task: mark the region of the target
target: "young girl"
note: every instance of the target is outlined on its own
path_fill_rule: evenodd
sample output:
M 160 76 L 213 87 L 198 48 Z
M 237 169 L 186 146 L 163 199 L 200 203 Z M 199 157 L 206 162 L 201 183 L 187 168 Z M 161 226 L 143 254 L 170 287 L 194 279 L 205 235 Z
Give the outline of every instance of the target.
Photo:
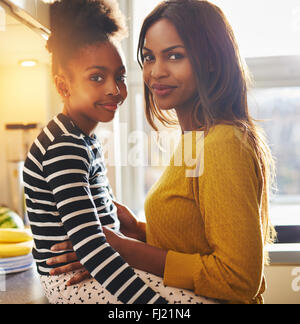
M 51 5 L 51 26 L 52 32 L 48 42 L 48 49 L 52 54 L 54 79 L 56 87 L 64 102 L 63 112 L 51 120 L 37 138 L 32 146 L 24 166 L 24 178 L 27 209 L 35 244 L 33 253 L 45 292 L 51 303 L 118 303 L 163 304 L 169 302 L 146 284 L 108 243 L 105 237 L 115 233 L 120 236 L 120 224 L 116 212 L 116 208 L 112 201 L 113 196 L 108 181 L 100 145 L 93 132 L 99 122 L 110 122 L 127 96 L 125 80 L 126 70 L 115 41 L 124 33 L 123 20 L 116 3 L 112 1 L 78 0 L 62 0 Z M 68 250 L 56 252 L 51 247 L 66 240 L 70 240 L 80 262 L 93 278 L 76 287 L 66 287 L 70 274 L 58 276 L 54 279 L 49 275 L 53 267 L 47 259 L 65 254 Z M 166 253 L 160 249 L 149 246 L 149 258 L 153 252 L 162 255 Z M 154 262 L 153 273 L 160 265 Z
M 143 71 L 145 87 L 146 117 L 155 130 L 155 118 L 165 124 L 172 124 L 168 113 L 174 109 L 183 133 L 179 148 L 185 146 L 185 137 L 204 133 L 204 146 L 199 158 L 201 172 L 187 177 L 187 165 L 177 166 L 174 162 L 178 157 L 176 153 L 162 176 L 150 191 L 145 204 L 147 222 L 144 233 L 148 244 L 141 247 L 124 237 L 109 235 L 108 240 L 128 262 L 137 268 L 151 272 L 151 268 L 142 256 L 150 245 L 159 248 L 168 254 L 153 253 L 152 261 L 165 265 L 159 270 L 165 285 L 189 289 L 200 295 L 223 300 L 229 303 L 263 303 L 262 295 L 265 289 L 264 268 L 264 246 L 271 241 L 270 233 L 272 228 L 269 222 L 268 209 L 268 196 L 272 178 L 273 160 L 262 134 L 249 114 L 247 99 L 247 76 L 232 29 L 221 10 L 207 1 L 193 0 L 168 0 L 159 4 L 144 21 L 139 40 L 139 61 Z M 141 228 L 127 208 L 119 205 L 119 217 L 129 233 L 140 233 Z M 195 140 L 190 148 L 190 155 L 196 151 L 198 145 Z

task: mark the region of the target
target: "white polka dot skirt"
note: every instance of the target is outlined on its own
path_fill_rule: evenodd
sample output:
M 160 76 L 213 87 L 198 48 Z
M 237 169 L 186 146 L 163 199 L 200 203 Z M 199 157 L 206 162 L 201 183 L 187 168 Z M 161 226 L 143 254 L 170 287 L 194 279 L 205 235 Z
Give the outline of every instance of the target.
M 67 286 L 67 282 L 79 271 L 72 272 L 57 276 L 40 276 L 42 286 L 46 296 L 50 304 L 122 304 L 116 297 L 111 294 L 93 278 L 88 279 L 74 286 Z M 163 297 L 171 304 L 217 304 L 219 303 L 215 300 L 195 295 L 192 291 L 183 289 L 165 286 L 162 278 L 156 276 L 139 270 L 135 270 L 136 273 L 146 284 Z

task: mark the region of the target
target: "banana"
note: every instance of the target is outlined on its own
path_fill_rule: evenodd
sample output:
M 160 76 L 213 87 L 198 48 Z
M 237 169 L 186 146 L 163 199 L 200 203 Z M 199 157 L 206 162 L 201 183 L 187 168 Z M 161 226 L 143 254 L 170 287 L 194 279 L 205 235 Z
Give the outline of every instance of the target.
M 21 256 L 26 255 L 31 253 L 33 246 L 33 240 L 29 241 L 20 243 L 8 243 L 6 244 L 0 243 L 0 258 L 7 258 Z
M 1 229 L 0 227 L 0 243 L 18 243 L 30 241 L 32 240 L 32 236 L 29 230 L 19 229 Z

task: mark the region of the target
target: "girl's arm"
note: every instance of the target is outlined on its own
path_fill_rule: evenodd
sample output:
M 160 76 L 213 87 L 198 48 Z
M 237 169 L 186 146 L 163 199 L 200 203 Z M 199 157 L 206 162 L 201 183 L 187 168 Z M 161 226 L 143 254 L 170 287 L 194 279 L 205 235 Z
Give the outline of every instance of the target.
M 125 206 L 115 201 L 114 203 L 118 210 L 118 217 L 120 221 L 121 225 L 121 233 L 130 238 L 135 239 L 131 242 L 137 241 L 146 242 L 146 224 L 142 222 L 138 221 L 134 214 Z M 51 258 L 46 261 L 48 265 L 64 264 L 66 265 L 55 268 L 51 270 L 50 275 L 58 275 L 66 273 L 80 269 L 83 270 L 84 268 L 78 260 L 77 256 L 75 252 L 71 252 L 60 256 Z M 66 285 L 74 285 L 79 283 L 90 277 L 89 271 L 82 271 L 77 274 L 68 281 Z M 72 243 L 69 241 L 68 241 L 54 245 L 52 248 L 53 251 L 60 251 L 73 250 Z M 108 241 L 114 238 L 122 238 L 119 236 L 111 234 L 109 237 L 109 232 L 106 232 L 103 227 L 104 233 L 107 233 L 108 242 L 118 246 L 122 246 L 121 242 L 115 240 L 112 242 Z M 127 247 L 130 244 L 126 244 Z M 117 250 L 119 248 L 114 248 Z
M 120 253 L 120 254 L 129 265 L 137 269 L 141 270 L 163 277 L 167 254 L 168 252 L 158 248 L 149 245 L 145 243 L 125 236 L 117 233 L 108 228 L 103 227 L 103 231 L 110 246 Z M 67 265 L 53 269 L 50 275 L 57 275 L 83 268 L 77 258 L 76 253 L 73 252 L 49 259 L 47 262 L 49 265 L 62 264 L 68 263 Z M 89 273 L 85 271 L 72 278 L 68 284 L 69 285 L 77 284 L 89 277 Z M 71 250 L 73 247 L 70 241 L 69 241 L 53 246 L 53 251 Z

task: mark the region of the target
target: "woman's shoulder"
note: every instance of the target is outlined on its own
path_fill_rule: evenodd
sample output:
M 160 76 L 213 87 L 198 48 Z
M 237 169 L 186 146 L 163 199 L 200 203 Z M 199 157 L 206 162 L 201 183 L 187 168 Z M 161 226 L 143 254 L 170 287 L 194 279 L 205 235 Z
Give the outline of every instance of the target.
M 212 151 L 215 154 L 219 153 L 223 155 L 224 151 L 239 152 L 242 150 L 248 154 L 252 155 L 254 154 L 253 149 L 250 144 L 248 140 L 247 133 L 245 132 L 239 127 L 235 125 L 219 124 L 210 129 L 210 130 L 205 138 L 205 148 L 206 152 Z
M 222 124 L 217 124 L 210 129 L 206 137 L 207 140 L 214 141 L 226 141 L 231 140 L 242 135 L 242 132 L 240 128 L 234 125 Z
M 246 139 L 245 134 L 241 129 L 241 128 L 235 125 L 222 124 L 218 124 L 218 125 L 213 126 L 209 131 L 205 138 L 205 141 L 206 145 L 210 145 L 209 144 L 213 145 L 217 144 L 219 145 L 223 144 L 230 145 L 239 145 L 244 144 L 242 145 L 248 146 L 248 143 Z

